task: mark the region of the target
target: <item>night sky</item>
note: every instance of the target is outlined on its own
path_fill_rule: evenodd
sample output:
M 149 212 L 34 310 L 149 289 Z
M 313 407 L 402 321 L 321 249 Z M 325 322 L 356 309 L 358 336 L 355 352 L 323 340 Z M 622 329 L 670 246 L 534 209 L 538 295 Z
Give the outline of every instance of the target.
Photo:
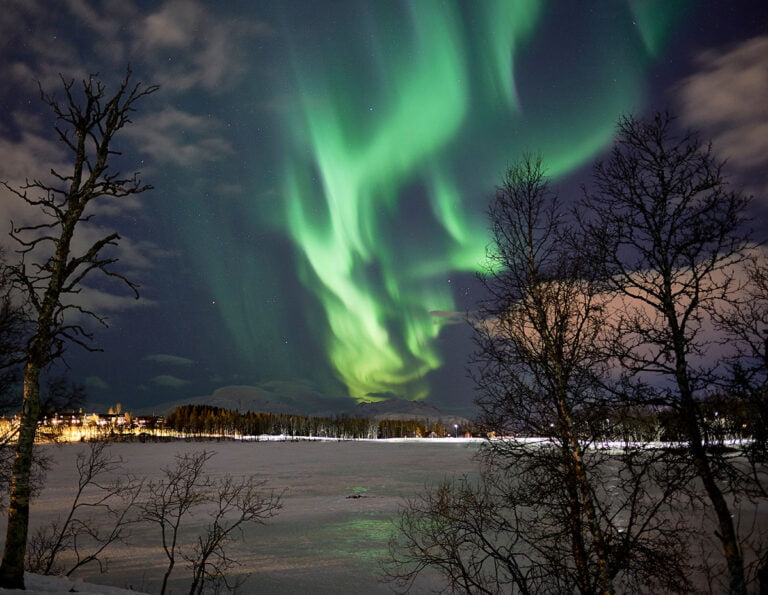
M 114 165 L 127 173 L 138 171 L 156 189 L 135 201 L 100 205 L 81 237 L 112 229 L 120 231 L 120 270 L 141 286 L 137 302 L 120 287 L 93 280 L 81 297 L 84 303 L 109 318 L 109 329 L 95 329 L 95 355 L 71 347 L 66 358 L 72 379 L 85 383 L 90 401 L 134 408 L 205 395 L 227 386 L 241 386 L 240 393 L 288 403 L 309 412 L 336 411 L 386 396 L 427 401 L 447 411 L 469 413 L 473 397 L 465 366 L 473 345 L 463 316 L 481 296 L 475 277 L 489 242 L 484 210 L 506 168 L 526 151 L 540 153 L 563 198 L 571 199 L 610 143 L 617 117 L 668 108 L 714 141 L 717 152 L 730 159 L 730 180 L 755 195 L 755 221 L 762 222 L 768 186 L 768 3 L 761 0 L 450 1 L 232 0 L 145 2 L 138 0 L 1 0 L 0 5 L 0 177 L 13 185 L 46 174 L 52 165 L 66 171 L 66 155 L 52 133 L 50 114 L 39 100 L 36 79 L 48 90 L 59 90 L 58 73 L 79 79 L 96 72 L 113 90 L 130 62 L 136 80 L 161 86 L 160 91 L 138 104 L 133 123 L 117 140 L 123 155 Z M 7 193 L 0 198 L 0 220 L 30 221 L 33 215 Z

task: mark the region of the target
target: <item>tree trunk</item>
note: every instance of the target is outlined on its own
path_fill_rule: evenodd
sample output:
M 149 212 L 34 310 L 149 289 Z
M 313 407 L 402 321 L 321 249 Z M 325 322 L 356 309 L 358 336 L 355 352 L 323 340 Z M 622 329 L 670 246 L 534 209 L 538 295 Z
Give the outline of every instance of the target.
M 29 519 L 29 511 L 31 490 L 30 479 L 34 441 L 40 408 L 39 382 L 40 366 L 29 361 L 25 367 L 23 383 L 23 403 L 19 434 L 13 466 L 11 483 L 9 495 L 8 522 L 3 558 L 0 568 L 0 583 L 4 588 L 24 589 L 24 567 Z
M 614 592 L 609 575 L 608 562 L 608 554 L 602 529 L 599 522 L 592 497 L 592 492 L 589 479 L 585 468 L 581 449 L 565 399 L 562 397 L 558 399 L 558 410 L 562 423 L 566 429 L 563 437 L 567 442 L 567 446 L 563 448 L 564 456 L 567 461 L 566 476 L 568 485 L 573 484 L 571 490 L 571 498 L 579 501 L 573 510 L 578 510 L 579 518 L 583 514 L 587 522 L 597 560 L 597 573 L 599 593 L 603 595 L 610 595 Z M 581 560 L 577 557 L 577 566 L 581 572 L 586 572 L 589 566 L 589 560 L 583 545 L 580 552 Z M 585 589 L 581 588 L 584 593 L 593 591 L 588 581 Z M 588 572 L 583 576 L 588 577 Z
M 676 349 L 677 362 L 676 379 L 681 398 L 681 407 L 687 433 L 693 468 L 701 480 L 715 512 L 717 518 L 719 531 L 718 536 L 722 544 L 729 575 L 729 592 L 733 595 L 746 595 L 746 583 L 743 558 L 730 509 L 712 470 L 708 456 L 702 442 L 702 436 L 698 421 L 697 408 L 689 382 L 687 371 L 687 363 L 682 343 L 678 342 Z
M 598 521 L 589 481 L 587 477 L 577 440 L 572 437 L 571 453 L 574 472 L 582 498 L 582 508 L 591 534 L 597 560 L 597 575 L 599 586 L 599 592 L 603 595 L 611 595 L 614 591 L 609 577 L 608 560 L 608 554 L 602 529 Z
M 165 574 L 164 572 L 163 580 L 161 585 L 160 594 L 164 595 L 166 591 L 168 581 L 171 574 L 175 565 L 175 559 L 171 558 L 169 562 L 168 569 L 167 567 Z
M 569 499 L 568 523 L 571 540 L 571 549 L 576 569 L 576 579 L 578 591 L 583 594 L 592 592 L 589 569 L 589 559 L 583 538 L 581 505 L 577 487 L 575 477 L 568 463 L 564 460 L 564 476 Z M 567 453 L 563 454 L 568 457 Z
M 729 574 L 729 590 L 732 595 L 746 595 L 746 584 L 743 559 L 740 548 L 730 509 L 712 471 L 708 457 L 701 441 L 702 437 L 697 424 L 694 411 L 686 411 L 691 457 L 694 469 L 701 480 L 715 512 L 717 518 L 719 531 L 718 536 L 722 544 Z

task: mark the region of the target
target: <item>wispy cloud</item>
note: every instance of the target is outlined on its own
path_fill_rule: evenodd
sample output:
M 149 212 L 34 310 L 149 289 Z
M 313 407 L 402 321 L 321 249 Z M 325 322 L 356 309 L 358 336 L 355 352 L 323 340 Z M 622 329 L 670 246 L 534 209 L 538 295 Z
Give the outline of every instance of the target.
M 15 142 L 0 138 L 0 179 L 8 182 L 9 186 L 19 189 L 27 179 L 41 178 L 44 183 L 51 183 L 50 178 L 45 175 L 53 168 L 60 172 L 71 171 L 72 166 L 62 162 L 60 150 L 52 143 L 35 134 L 25 133 Z M 107 315 L 124 309 L 152 305 L 152 301 L 145 299 L 137 302 L 128 288 L 115 286 L 101 287 L 104 279 L 98 279 L 99 273 L 90 275 L 86 284 L 77 295 L 68 296 L 67 302 L 101 315 Z M 121 233 L 121 238 L 116 247 L 109 247 L 103 252 L 120 261 L 112 268 L 134 281 L 138 280 L 137 272 L 154 267 L 158 261 L 168 257 L 169 253 L 151 241 L 133 239 Z M 0 186 L 0 220 L 7 226 L 4 231 L 9 231 L 11 220 L 15 227 L 38 224 L 49 219 L 39 208 L 33 207 L 6 189 Z M 120 229 L 121 224 L 106 226 L 99 225 L 103 219 L 98 218 L 80 223 L 72 240 L 72 256 L 80 256 L 94 243 Z M 136 212 L 136 206 L 113 199 L 97 199 L 87 214 L 118 216 Z M 50 256 L 53 244 L 47 241 L 24 259 L 28 262 L 43 262 Z M 29 198 L 37 198 L 37 190 L 30 190 Z M 7 239 L 4 244 L 10 248 L 18 247 Z M 99 209 L 101 203 L 110 205 Z M 33 237 L 34 231 L 26 236 Z
M 61 14 L 58 10 L 52 10 L 51 4 L 38 0 L 11 0 L 3 3 L 0 19 L 0 34 L 7 49 L 4 64 L 5 85 L 10 88 L 36 93 L 38 80 L 46 89 L 54 88 L 59 81 L 60 74 L 68 78 L 82 79 L 92 72 L 97 72 L 84 59 L 83 54 L 79 52 L 76 41 L 61 34 L 61 28 L 58 19 L 46 18 L 42 15 Z M 94 37 L 90 31 L 82 36 L 86 40 Z M 24 48 L 24 52 L 14 52 L 13 48 Z
M 148 299 L 136 299 L 128 289 L 122 294 L 117 294 L 104 291 L 87 286 L 81 284 L 80 292 L 74 295 L 62 297 L 62 303 L 67 305 L 74 304 L 86 311 L 93 312 L 100 316 L 109 317 L 109 315 L 129 309 L 140 307 L 146 307 L 155 305 L 155 301 Z M 76 318 L 75 310 L 71 310 L 70 315 Z
M 184 167 L 205 163 L 231 153 L 231 146 L 217 130 L 223 129 L 222 123 L 170 106 L 178 97 L 192 90 L 216 95 L 241 80 L 249 65 L 243 46 L 247 41 L 273 35 L 270 26 L 260 21 L 245 19 L 229 19 L 194 0 L 168 0 L 149 12 L 132 1 L 93 3 L 82 0 L 63 0 L 52 12 L 46 3 L 35 0 L 24 2 L 14 0 L 8 3 L 0 17 L 0 33 L 8 47 L 23 46 L 24 51 L 5 59 L 6 85 L 17 90 L 26 89 L 31 99 L 37 98 L 37 80 L 47 91 L 60 88 L 59 75 L 77 80 L 87 78 L 90 73 L 96 73 L 111 86 L 122 76 L 124 65 L 131 63 L 137 79 L 161 85 L 161 93 L 152 100 L 161 109 L 152 115 L 144 105 L 137 114 L 137 124 L 128 128 L 125 135 L 137 141 L 148 156 L 161 163 L 175 163 Z M 36 30 L 32 36 L 19 23 L 29 23 Z M 61 25 L 61 18 L 69 21 L 67 28 Z
M 269 36 L 274 33 L 266 23 L 244 19 L 226 19 L 195 0 L 170 0 L 161 4 L 150 14 L 136 2 L 129 1 L 95 3 L 82 0 L 62 0 L 53 11 L 48 3 L 37 0 L 10 0 L 4 3 L 0 21 L 0 34 L 10 47 L 23 44 L 24 56 L 6 61 L 6 77 L 11 77 L 15 84 L 34 90 L 38 79 L 46 89 L 54 86 L 60 73 L 69 78 L 81 79 L 93 72 L 100 72 L 103 78 L 115 73 L 114 65 L 130 63 L 150 77 L 153 83 L 160 83 L 166 92 L 176 93 L 198 88 L 211 92 L 223 90 L 240 78 L 247 68 L 244 56 L 237 51 L 246 38 Z M 77 39 L 61 35 L 60 19 L 72 20 L 78 33 Z M 34 27 L 33 35 L 18 23 L 31 23 Z M 90 43 L 94 51 L 82 51 Z M 43 18 L 47 14 L 56 15 L 52 18 Z
M 708 51 L 699 57 L 699 71 L 682 82 L 679 91 L 683 119 L 690 125 L 701 130 L 706 136 L 712 138 L 715 149 L 728 159 L 730 169 L 749 175 L 750 170 L 758 170 L 762 183 L 766 185 L 764 171 L 768 163 L 768 104 L 765 100 L 768 95 L 768 35 L 764 35 L 749 40 L 729 49 Z
M 85 386 L 90 389 L 106 389 L 110 387 L 104 380 L 97 376 L 89 376 L 85 378 Z
M 149 241 L 134 241 L 130 237 L 121 237 L 116 246 L 105 249 L 104 253 L 119 260 L 119 264 L 112 268 L 118 268 L 130 276 L 131 272 L 149 269 L 156 265 L 158 260 L 170 257 L 170 253 Z M 73 254 L 82 253 L 99 240 L 113 233 L 115 227 L 97 225 L 90 221 L 90 224 L 83 223 L 79 226 L 73 239 Z M 107 200 L 103 202 L 120 202 Z
M 91 32 L 93 39 L 98 40 L 99 56 L 108 58 L 114 63 L 122 63 L 126 61 L 126 40 L 125 23 L 138 18 L 139 13 L 137 7 L 130 2 L 117 2 L 95 3 L 84 0 L 64 0 L 63 3 L 71 14 L 80 24 Z
M 142 359 L 149 361 L 152 361 L 164 364 L 169 364 L 183 366 L 191 365 L 195 362 L 188 358 L 167 354 L 151 354 L 146 356 Z
M 21 188 L 27 180 L 37 180 L 55 187 L 62 185 L 50 173 L 52 169 L 65 176 L 72 171 L 71 155 L 57 139 L 52 127 L 52 113 L 39 98 L 34 79 L 38 79 L 46 90 L 61 97 L 61 82 L 57 73 L 62 72 L 65 77 L 81 75 L 80 70 L 90 68 L 73 49 L 74 40 L 59 36 L 54 21 L 43 19 L 34 13 L 35 7 L 45 13 L 47 9 L 28 3 L 12 2 L 7 9 L 19 20 L 14 25 L 19 29 L 19 23 L 34 22 L 38 28 L 29 43 L 25 40 L 26 51 L 10 67 L 10 75 L 24 78 L 22 86 L 15 81 L 13 87 L 17 93 L 27 93 L 27 102 L 20 97 L 7 104 L 10 110 L 0 126 L 0 178 L 13 188 Z M 168 251 L 160 248 L 152 241 L 134 239 L 125 233 L 128 215 L 132 221 L 141 216 L 142 198 L 125 200 L 101 199 L 92 202 L 86 214 L 97 216 L 79 224 L 72 245 L 73 255 L 80 255 L 96 241 L 117 230 L 122 236 L 118 246 L 104 251 L 121 262 L 114 269 L 135 281 L 139 279 L 135 272 L 155 266 L 158 261 L 168 256 Z M 150 305 L 149 299 L 138 302 L 120 286 L 113 295 L 94 278 L 92 287 L 85 287 L 80 295 L 71 297 L 83 308 L 105 315 L 122 309 Z M 39 208 L 32 207 L 4 188 L 0 188 L 0 220 L 8 231 L 10 220 L 16 227 L 40 224 L 46 218 Z M 89 29 L 100 20 L 99 14 L 85 14 L 91 8 L 77 0 L 68 0 L 67 5 L 58 7 L 65 15 L 67 7 L 73 11 L 81 28 Z M 18 33 L 13 31 L 13 19 L 0 18 L 0 34 L 5 33 L 7 42 L 12 43 Z M 100 37 L 121 26 L 114 12 L 115 23 L 102 22 L 92 39 L 95 44 Z M 27 256 L 27 261 L 44 260 L 50 255 L 41 250 Z M 38 191 L 30 190 L 30 198 L 37 198 Z M 47 243 L 43 248 L 50 250 L 53 246 Z M 106 218 L 116 218 L 106 225 Z M 114 87 L 108 82 L 108 92 Z M 7 239 L 4 244 L 14 247 Z
M 136 118 L 135 123 L 124 133 L 136 141 L 140 153 L 161 163 L 172 163 L 184 167 L 198 166 L 204 163 L 218 160 L 234 152 L 231 144 L 217 132 L 223 124 L 213 119 L 196 115 L 174 108 L 169 107 L 157 112 L 148 114 Z
M 263 23 L 222 18 L 205 9 L 199 2 L 184 0 L 170 0 L 144 19 L 136 28 L 135 51 L 154 67 L 158 83 L 172 92 L 179 92 L 198 87 L 210 92 L 218 92 L 228 87 L 242 75 L 246 68 L 243 57 L 235 50 L 245 37 L 259 37 L 273 35 L 270 27 Z
M 153 377 L 150 380 L 150 382 L 158 386 L 173 388 L 179 388 L 189 384 L 189 381 L 170 375 L 164 374 Z
M 157 11 L 147 16 L 144 20 L 144 29 L 143 44 L 148 48 L 164 47 L 187 48 L 192 45 L 196 37 L 195 31 L 202 21 L 206 20 L 202 6 L 196 2 L 174 0 L 166 3 Z
M 466 323 L 466 314 L 464 313 L 453 311 L 448 311 L 434 310 L 429 312 L 430 316 L 432 316 L 435 323 L 446 325 Z

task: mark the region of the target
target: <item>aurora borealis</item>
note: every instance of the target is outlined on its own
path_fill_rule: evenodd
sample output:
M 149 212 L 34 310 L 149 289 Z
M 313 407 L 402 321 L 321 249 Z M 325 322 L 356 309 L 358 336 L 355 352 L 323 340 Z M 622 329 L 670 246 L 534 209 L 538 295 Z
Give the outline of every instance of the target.
M 321 304 L 327 320 L 324 344 L 336 373 L 356 400 L 386 393 L 418 399 L 428 396 L 425 373 L 442 365 L 433 343 L 441 328 L 430 312 L 457 309 L 448 280 L 454 274 L 478 270 L 486 243 L 481 204 L 506 161 L 538 142 L 555 177 L 589 160 L 611 137 L 612 121 L 575 130 L 565 138 L 546 138 L 541 134 L 572 121 L 595 122 L 607 112 L 618 114 L 638 107 L 642 76 L 651 58 L 639 47 L 641 39 L 658 39 L 658 34 L 637 31 L 669 28 L 668 23 L 643 20 L 623 33 L 596 30 L 595 47 L 609 47 L 626 65 L 620 79 L 592 53 L 573 65 L 572 75 L 601 100 L 587 105 L 564 96 L 554 103 L 560 115 L 546 128 L 540 122 L 551 116 L 529 105 L 530 82 L 515 71 L 525 71 L 525 48 L 541 24 L 543 4 L 532 2 L 485 2 L 468 8 L 446 2 L 380 3 L 354 21 L 361 24 L 338 37 L 322 34 L 292 46 L 290 67 L 296 92 L 285 116 L 288 144 L 285 160 L 286 227 L 300 255 L 300 278 Z M 403 226 L 410 212 L 427 209 L 412 203 L 427 202 L 431 218 L 420 221 L 420 231 Z M 461 171 L 470 159 L 474 176 Z M 352 8 L 344 5 L 338 9 L 347 15 Z
M 161 84 L 161 92 L 137 112 L 134 126 L 126 135 L 126 167 L 138 170 L 156 189 L 143 206 L 103 220 L 118 227 L 125 239 L 123 261 L 143 288 L 144 306 L 130 308 L 106 300 L 113 327 L 97 334 L 105 356 L 73 354 L 73 371 L 87 381 L 96 401 L 118 397 L 127 402 L 149 403 L 207 394 L 224 385 L 251 386 L 272 398 L 311 399 L 315 406 L 395 397 L 448 403 L 460 408 L 472 403 L 460 361 L 472 348 L 454 323 L 478 298 L 475 279 L 488 241 L 484 212 L 505 167 L 525 152 L 540 152 L 555 183 L 574 180 L 609 146 L 617 116 L 675 105 L 677 88 L 695 72 L 697 55 L 744 39 L 751 25 L 759 35 L 760 20 L 743 12 L 755 3 L 737 2 L 727 8 L 713 2 L 654 0 L 609 0 L 589 2 L 388 0 L 181 2 L 83 2 L 72 0 L 55 7 L 15 1 L 2 24 L 7 40 L 3 58 L 13 84 L 1 94 L 6 108 L 1 149 L 26 155 L 24 126 L 35 113 L 34 138 L 44 138 L 42 118 L 26 100 L 35 96 L 32 76 L 54 86 L 57 71 L 73 77 L 95 71 L 114 79 L 129 61 L 140 79 Z M 24 28 L 39 31 L 38 37 L 21 41 Z M 30 156 L 10 178 L 36 162 Z

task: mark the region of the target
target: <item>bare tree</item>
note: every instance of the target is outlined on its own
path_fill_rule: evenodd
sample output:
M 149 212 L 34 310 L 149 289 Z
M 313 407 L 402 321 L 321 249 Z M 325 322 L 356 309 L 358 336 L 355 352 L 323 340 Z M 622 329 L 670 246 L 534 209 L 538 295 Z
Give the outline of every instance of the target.
M 205 451 L 198 453 L 186 453 L 176 456 L 176 466 L 164 469 L 164 479 L 157 482 L 150 482 L 147 489 L 149 497 L 143 505 L 143 515 L 146 520 L 159 526 L 160 530 L 163 550 L 168 560 L 168 565 L 164 574 L 160 591 L 161 595 L 165 593 L 168 581 L 176 563 L 179 544 L 179 534 L 183 521 L 191 509 L 205 501 L 207 491 L 211 486 L 211 478 L 204 474 L 204 465 L 215 453 Z
M 272 490 L 263 490 L 267 482 L 250 477 L 237 480 L 228 477 L 218 482 L 213 493 L 208 496 L 214 508 L 204 534 L 197 537 L 197 541 L 192 551 L 184 556 L 192 567 L 192 580 L 189 591 L 190 595 L 200 595 L 207 583 L 223 583 L 228 592 L 233 592 L 236 585 L 229 581 L 227 573 L 232 567 L 240 565 L 227 554 L 227 546 L 234 539 L 241 536 L 245 526 L 251 524 L 264 524 L 266 520 L 276 515 L 281 507 L 281 496 Z
M 419 575 L 426 570 L 436 570 L 444 577 L 451 592 L 479 593 L 497 593 L 513 589 L 524 595 L 536 592 L 541 576 L 548 573 L 543 565 L 534 564 L 530 551 L 523 547 L 525 536 L 521 529 L 518 501 L 503 496 L 517 485 L 503 486 L 496 482 L 505 480 L 503 475 L 485 476 L 474 485 L 465 478 L 443 481 L 407 501 L 396 522 L 396 530 L 389 542 L 390 561 L 384 568 L 384 576 L 394 581 L 405 591 L 410 590 Z M 551 574 L 559 580 L 560 574 Z
M 699 401 L 717 378 L 717 364 L 708 364 L 714 343 L 705 331 L 712 309 L 733 299 L 736 288 L 732 274 L 733 267 L 742 260 L 748 238 L 743 225 L 749 199 L 729 187 L 723 173 L 723 164 L 716 159 L 710 148 L 691 133 L 676 134 L 672 116 L 659 114 L 647 122 L 630 117 L 620 119 L 616 143 L 609 158 L 595 166 L 592 188 L 586 192 L 580 209 L 593 261 L 602 265 L 604 280 L 621 296 L 615 316 L 612 351 L 631 379 L 654 383 L 659 387 L 654 398 L 675 410 L 687 438 L 689 461 L 707 495 L 717 520 L 717 530 L 729 576 L 729 586 L 731 593 L 746 593 L 743 553 L 739 543 L 732 509 L 726 498 L 727 485 L 717 469 L 722 467 L 714 449 L 708 448 Z
M 244 525 L 255 523 L 262 524 L 268 519 L 276 515 L 281 507 L 281 495 L 271 490 L 264 490 L 265 481 L 249 477 L 238 481 L 229 477 L 217 481 L 204 471 L 205 464 L 216 454 L 207 450 L 196 453 L 177 454 L 175 466 L 164 469 L 164 479 L 148 484 L 148 498 L 143 505 L 143 515 L 146 520 L 157 525 L 160 530 L 163 549 L 168 560 L 168 565 L 164 573 L 160 591 L 161 595 L 166 592 L 168 581 L 179 557 L 189 562 L 192 572 L 190 594 L 201 593 L 206 583 L 210 581 L 227 581 L 226 572 L 238 563 L 227 554 L 226 545 L 239 534 Z M 198 536 L 194 546 L 186 549 L 180 541 L 180 533 L 184 523 L 197 507 L 213 507 L 205 533 Z
M 738 294 L 723 308 L 715 311 L 715 319 L 718 327 L 726 333 L 729 343 L 735 351 L 728 360 L 729 373 L 726 377 L 725 390 L 748 404 L 753 426 L 750 430 L 755 440 L 747 451 L 756 459 L 765 462 L 768 455 L 768 262 L 763 254 L 756 252 L 746 260 L 743 270 L 746 280 Z
M 445 482 L 407 504 L 391 549 L 393 562 L 386 573 L 407 587 L 425 568 L 439 568 L 452 590 L 487 593 L 518 591 L 522 593 L 554 592 L 613 593 L 620 585 L 623 590 L 659 588 L 677 590 L 687 587 L 683 542 L 673 523 L 676 492 L 661 484 L 656 474 L 668 468 L 657 461 L 666 454 L 626 450 L 617 456 L 591 447 L 606 431 L 606 410 L 616 412 L 622 407 L 619 386 L 608 390 L 605 309 L 610 299 L 599 271 L 573 247 L 579 242 L 556 196 L 550 192 L 540 159 L 529 157 L 510 169 L 489 210 L 492 242 L 488 251 L 489 267 L 483 279 L 490 296 L 473 322 L 478 348 L 473 369 L 484 425 L 496 435 L 482 450 L 483 472 L 478 482 Z M 512 434 L 537 437 L 538 443 L 515 439 Z
M 12 227 L 11 237 L 20 245 L 21 262 L 11 268 L 13 281 L 29 302 L 32 313 L 31 337 L 24 350 L 23 399 L 20 428 L 11 486 L 6 541 L 0 572 L 0 586 L 8 588 L 24 588 L 23 572 L 28 529 L 30 488 L 29 479 L 36 425 L 40 409 L 40 373 L 47 365 L 61 355 L 68 340 L 92 350 L 88 342 L 90 336 L 87 330 L 67 314 L 76 313 L 89 315 L 103 324 L 105 320 L 77 303 L 77 295 L 85 278 L 96 271 L 123 282 L 136 294 L 136 286 L 111 268 L 117 259 L 103 254 L 104 250 L 117 244 L 120 236 L 116 233 L 107 234 L 76 254 L 73 244 L 74 231 L 91 217 L 87 207 L 101 199 L 118 199 L 144 192 L 151 187 L 141 183 L 137 175 L 127 177 L 109 169 L 113 157 L 117 154 L 112 145 L 116 134 L 128 123 L 136 101 L 154 92 L 157 87 L 131 83 L 129 69 L 115 94 L 108 98 L 104 84 L 92 77 L 82 82 L 79 96 L 74 81 L 63 81 L 65 99 L 63 103 L 41 91 L 42 99 L 53 111 L 58 121 L 55 129 L 59 139 L 72 155 L 72 170 L 66 173 L 52 170 L 53 183 L 33 179 L 18 189 L 2 184 L 10 191 L 40 213 L 42 219 L 38 223 Z
M 748 465 L 745 469 L 738 467 L 729 474 L 730 480 L 737 479 L 739 492 L 759 504 L 768 498 L 768 264 L 763 253 L 756 250 L 747 258 L 743 270 L 746 280 L 734 300 L 721 309 L 715 311 L 715 320 L 719 329 L 725 332 L 728 343 L 734 351 L 728 359 L 728 370 L 723 383 L 726 394 L 746 410 L 751 440 L 743 448 Z M 760 592 L 768 592 L 768 531 L 763 527 L 749 536 L 749 542 L 756 544 L 754 548 L 756 554 L 754 563 L 746 567 L 753 572 L 753 576 L 747 576 L 759 584 Z
M 594 380 L 603 365 L 601 352 L 597 345 L 602 333 L 602 294 L 586 261 L 578 261 L 567 247 L 570 233 L 557 197 L 550 192 L 540 158 L 527 157 L 517 166 L 510 168 L 489 209 L 492 242 L 488 252 L 489 267 L 483 281 L 491 296 L 483 305 L 475 336 L 478 348 L 474 371 L 484 423 L 503 435 L 515 430 L 550 438 L 562 457 L 561 478 L 568 491 L 571 551 L 577 571 L 576 585 L 584 593 L 596 590 L 605 593 L 612 591 L 608 570 L 608 555 L 603 526 L 598 519 L 593 490 L 584 458 L 584 446 L 575 423 L 575 410 L 589 406 L 590 395 L 598 396 L 599 384 Z M 491 442 L 487 448 L 505 457 L 510 457 L 508 444 Z M 594 565 L 598 577 L 597 586 L 593 582 L 590 568 Z
M 597 564 L 591 559 L 586 582 L 572 552 L 572 508 L 569 495 L 563 485 L 560 456 L 548 446 L 538 445 L 528 449 L 545 448 L 534 465 L 532 454 L 505 467 L 485 465 L 477 482 L 463 478 L 446 480 L 428 488 L 405 504 L 396 522 L 396 529 L 389 543 L 390 558 L 384 569 L 384 576 L 393 581 L 405 592 L 418 585 L 417 578 L 427 570 L 437 571 L 443 578 L 450 593 L 597 593 L 600 588 Z M 651 452 L 633 451 L 634 462 L 614 461 L 610 469 L 621 468 L 618 475 L 606 473 L 603 484 L 597 484 L 595 496 L 603 522 L 610 519 L 614 526 L 605 531 L 609 554 L 607 572 L 612 588 L 627 593 L 669 592 L 682 593 L 693 591 L 687 575 L 691 565 L 686 540 L 690 530 L 671 513 L 676 508 L 689 510 L 689 502 L 661 492 L 656 470 L 669 469 L 666 465 L 656 466 Z M 547 456 L 553 468 L 547 469 L 542 459 Z
M 77 488 L 66 517 L 38 529 L 29 540 L 26 567 L 28 571 L 44 574 L 62 574 L 68 576 L 87 564 L 96 563 L 103 573 L 106 568 L 103 555 L 110 546 L 123 539 L 127 528 L 137 520 L 133 515 L 142 486 L 141 482 L 131 477 L 114 477 L 122 466 L 122 459 L 108 455 L 106 441 L 89 442 L 87 453 L 78 453 L 76 461 L 78 480 Z

